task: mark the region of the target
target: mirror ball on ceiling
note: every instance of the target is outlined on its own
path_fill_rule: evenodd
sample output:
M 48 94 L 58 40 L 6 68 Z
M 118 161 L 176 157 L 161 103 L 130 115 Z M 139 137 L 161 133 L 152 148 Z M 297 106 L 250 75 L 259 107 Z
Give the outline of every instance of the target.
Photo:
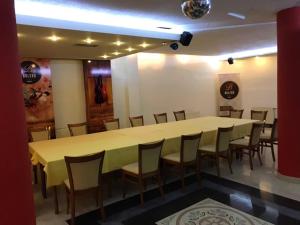
M 184 14 L 186 16 L 192 19 L 198 19 L 202 17 L 208 13 L 210 11 L 211 7 L 211 1 L 209 0 L 187 0 L 183 2 L 181 6 L 182 7 L 182 11 Z

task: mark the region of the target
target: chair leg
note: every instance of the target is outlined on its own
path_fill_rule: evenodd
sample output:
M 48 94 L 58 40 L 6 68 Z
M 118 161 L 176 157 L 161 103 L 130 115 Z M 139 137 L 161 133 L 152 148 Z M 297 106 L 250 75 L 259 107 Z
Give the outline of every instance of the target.
M 38 176 L 37 172 L 38 174 L 38 169 L 37 165 L 34 165 L 32 166 L 33 170 L 34 180 L 34 184 L 38 184 Z
M 143 185 L 143 181 L 141 177 L 139 179 L 139 183 L 140 197 L 141 206 L 143 207 L 144 205 L 144 201 L 143 190 L 144 192 Z
M 185 172 L 185 168 L 182 166 L 180 166 L 180 173 L 181 183 L 183 193 L 185 190 L 185 177 L 184 179 Z
M 101 185 L 99 189 L 97 189 L 98 194 L 99 193 L 100 209 L 100 210 L 102 221 L 105 221 L 106 217 L 104 208 L 103 203 L 103 190 Z
M 160 172 L 159 174 L 158 172 L 157 179 L 159 187 L 159 190 L 162 198 L 164 198 L 164 193 L 162 183 Z
M 249 151 L 249 158 L 250 166 L 251 170 L 253 170 L 253 166 L 252 155 L 252 151 L 251 150 L 247 150 Z
M 261 166 L 263 165 L 260 153 L 259 147 L 254 151 L 257 151 L 258 158 Z
M 67 214 L 69 214 L 70 208 L 70 194 L 68 189 L 65 185 L 66 194 L 67 206 Z
M 70 194 L 70 200 L 71 214 L 71 225 L 75 225 L 75 198 L 74 194 Z
M 201 185 L 201 153 L 200 151 L 197 155 L 196 162 L 197 160 L 196 165 L 197 163 L 196 167 L 197 165 L 197 172 L 196 170 L 199 185 Z
M 96 202 L 96 205 L 98 208 L 99 204 L 99 191 L 98 187 L 95 191 L 95 196 L 96 200 L 95 198 Z
M 275 156 L 274 148 L 274 144 L 272 141 L 271 146 L 271 148 L 273 160 L 274 163 L 276 161 Z
M 122 175 L 122 186 L 123 198 L 127 197 L 126 196 L 126 186 L 125 181 L 126 183 L 126 176 L 124 172 Z
M 217 172 L 217 176 L 220 177 L 220 168 L 219 161 L 219 157 L 217 154 L 215 157 Z
M 229 164 L 230 173 L 233 174 L 232 166 L 232 162 L 231 155 L 232 155 L 231 151 L 228 151 L 227 156 L 228 166 Z

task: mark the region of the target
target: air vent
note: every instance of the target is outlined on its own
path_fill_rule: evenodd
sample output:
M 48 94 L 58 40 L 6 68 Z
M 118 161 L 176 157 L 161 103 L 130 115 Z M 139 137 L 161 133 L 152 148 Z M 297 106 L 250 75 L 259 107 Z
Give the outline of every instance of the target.
M 81 47 L 90 47 L 91 48 L 98 47 L 98 45 L 89 44 L 77 43 L 78 44 L 74 44 L 74 46 Z
M 172 28 L 168 27 L 156 27 L 160 29 L 170 30 Z

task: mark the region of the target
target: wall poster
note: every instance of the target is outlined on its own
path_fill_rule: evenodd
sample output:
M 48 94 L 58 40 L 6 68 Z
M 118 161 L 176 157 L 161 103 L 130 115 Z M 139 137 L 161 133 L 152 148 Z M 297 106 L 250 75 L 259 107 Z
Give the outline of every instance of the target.
M 51 136 L 54 137 L 55 136 L 54 121 L 53 98 L 52 93 L 52 85 L 51 78 L 50 61 L 46 59 L 31 59 L 22 59 L 20 64 L 21 66 L 21 72 L 23 84 L 23 91 L 25 107 L 26 119 L 28 128 L 44 128 L 51 129 Z
M 217 83 L 217 111 L 219 112 L 219 116 L 228 116 L 229 114 L 229 109 L 232 108 L 237 109 L 241 109 L 242 105 L 242 101 L 240 91 L 241 93 L 240 78 L 240 74 L 218 74 Z
M 103 120 L 108 120 L 114 117 L 113 105 L 112 86 L 111 68 L 111 64 L 110 60 L 95 60 L 89 61 L 85 60 L 83 63 L 85 81 L 86 103 L 86 108 L 88 127 L 89 133 L 99 132 L 105 130 Z

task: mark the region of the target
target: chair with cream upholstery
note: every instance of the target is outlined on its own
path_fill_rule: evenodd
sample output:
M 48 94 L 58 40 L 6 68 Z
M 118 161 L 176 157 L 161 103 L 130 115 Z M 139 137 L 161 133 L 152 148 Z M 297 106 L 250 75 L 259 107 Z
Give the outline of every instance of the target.
M 154 119 L 155 117 L 156 124 L 165 123 L 169 122 L 167 120 L 167 113 L 161 113 L 159 114 L 154 114 Z
M 251 110 L 251 119 L 254 120 L 258 120 L 264 122 L 266 119 L 268 111 L 261 111 Z
M 69 131 L 71 136 L 75 136 L 84 135 L 88 133 L 87 128 L 88 125 L 87 122 L 83 122 L 85 123 L 72 124 L 68 124 Z
M 50 140 L 51 138 L 51 127 L 45 127 L 41 128 L 30 128 L 29 131 L 29 136 L 30 142 L 35 142 L 39 141 Z M 38 167 L 37 165 L 33 165 L 32 170 L 33 168 L 34 183 L 37 184 L 38 182 L 37 173 L 38 175 Z
M 275 158 L 274 145 L 277 144 L 278 140 L 278 119 L 275 118 L 273 123 L 271 131 L 270 129 L 265 129 L 264 133 L 261 133 L 260 137 L 261 147 L 261 152 L 263 152 L 263 147 L 270 147 L 271 149 L 273 161 L 275 162 Z
M 162 197 L 164 196 L 162 185 L 160 170 L 160 160 L 161 152 L 164 140 L 155 143 L 143 144 L 138 144 L 138 162 L 133 163 L 122 167 L 122 173 L 123 195 L 124 199 L 126 195 L 126 189 L 125 182 L 127 181 L 137 183 L 139 187 L 140 192 L 140 196 L 141 206 L 145 205 L 144 204 L 144 200 L 143 196 L 144 188 L 146 188 L 146 179 L 152 177 L 156 177 L 159 187 L 160 192 Z
M 223 158 L 227 159 L 230 171 L 232 174 L 231 160 L 231 156 L 229 146 L 230 140 L 231 142 L 232 132 L 234 127 L 232 126 L 233 127 L 223 128 L 218 128 L 216 141 L 215 144 L 203 146 L 200 147 L 198 151 L 198 168 L 201 168 L 201 161 L 203 157 L 211 157 L 215 159 L 217 170 L 217 175 L 220 176 L 219 158 Z
M 183 110 L 181 111 L 179 111 L 173 112 L 175 117 L 176 121 L 185 120 L 186 120 L 186 118 L 185 111 Z
M 96 193 L 96 202 L 98 207 L 100 201 L 100 210 L 102 219 L 105 220 L 105 214 L 103 205 L 102 186 L 102 170 L 105 153 L 104 151 L 91 155 L 75 157 L 71 157 L 65 156 L 65 161 L 67 169 L 68 175 L 68 179 L 64 181 L 66 191 L 67 199 L 67 213 L 71 207 L 71 224 L 74 225 L 75 223 L 75 196 L 83 192 L 92 191 Z
M 261 122 L 257 123 L 253 123 L 251 131 L 250 137 L 247 137 L 235 140 L 230 142 L 231 152 L 235 151 L 239 152 L 243 155 L 245 154 L 249 155 L 250 168 L 253 170 L 253 160 L 252 162 L 253 153 L 257 152 L 260 163 L 261 166 L 262 164 L 262 163 L 259 146 L 260 144 L 260 136 L 263 129 L 264 124 Z
M 135 127 L 144 126 L 144 121 L 143 116 L 137 116 L 135 117 L 129 117 L 130 122 L 131 126 L 131 127 Z
M 233 118 L 242 119 L 243 114 L 244 110 L 241 110 L 233 109 L 231 110 L 230 111 L 230 116 L 228 117 Z
M 120 129 L 120 125 L 118 117 L 117 119 L 105 120 L 103 121 L 106 131 L 115 130 Z
M 175 167 L 176 169 L 176 173 L 179 171 L 180 176 L 182 185 L 182 190 L 185 190 L 185 184 L 184 179 L 185 171 L 187 167 L 196 166 L 197 150 L 198 152 L 200 141 L 201 141 L 202 131 L 201 133 L 192 135 L 182 135 L 181 137 L 181 141 L 180 152 L 169 154 L 162 157 L 164 165 L 171 165 Z

